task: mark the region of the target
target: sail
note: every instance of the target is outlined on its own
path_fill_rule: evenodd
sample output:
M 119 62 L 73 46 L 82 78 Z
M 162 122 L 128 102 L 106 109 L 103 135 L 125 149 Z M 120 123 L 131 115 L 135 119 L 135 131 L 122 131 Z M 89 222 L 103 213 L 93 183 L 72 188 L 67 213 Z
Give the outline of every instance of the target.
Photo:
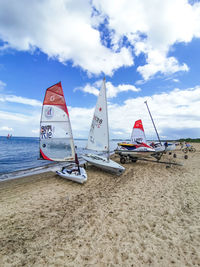
M 109 136 L 108 121 L 107 106 L 106 89 L 105 84 L 105 80 L 104 78 L 103 82 L 98 98 L 91 126 L 88 139 L 87 148 L 88 149 L 99 151 L 103 151 L 108 152 L 109 150 Z
M 137 122 L 136 120 L 133 128 L 131 137 L 131 141 L 133 144 L 138 143 L 146 143 L 146 139 L 143 126 L 142 123 L 142 121 L 141 120 L 137 120 Z
M 43 104 L 40 125 L 40 157 L 45 160 L 62 161 L 73 161 L 75 158 L 75 151 L 72 132 L 71 127 L 68 110 L 66 105 L 62 87 L 61 82 L 60 82 L 52 86 L 47 89 L 46 92 Z

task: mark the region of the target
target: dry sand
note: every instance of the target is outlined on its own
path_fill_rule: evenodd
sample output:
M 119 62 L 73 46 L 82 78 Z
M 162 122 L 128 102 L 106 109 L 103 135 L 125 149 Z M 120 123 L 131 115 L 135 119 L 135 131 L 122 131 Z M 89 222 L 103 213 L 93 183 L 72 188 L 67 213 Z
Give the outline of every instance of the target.
M 184 166 L 172 166 L 168 168 L 163 164 L 157 164 L 149 162 L 125 163 L 126 172 L 120 177 L 98 170 L 94 167 L 88 167 L 88 181 L 83 186 L 63 179 L 50 172 L 0 183 L 0 266 L 147 266 L 200 266 L 200 145 L 196 144 L 197 153 L 188 153 L 189 157 L 186 161 L 182 152 L 177 152 L 176 162 L 184 163 Z M 173 161 L 172 156 L 165 155 L 163 159 Z M 115 160 L 119 162 L 119 158 L 115 155 Z

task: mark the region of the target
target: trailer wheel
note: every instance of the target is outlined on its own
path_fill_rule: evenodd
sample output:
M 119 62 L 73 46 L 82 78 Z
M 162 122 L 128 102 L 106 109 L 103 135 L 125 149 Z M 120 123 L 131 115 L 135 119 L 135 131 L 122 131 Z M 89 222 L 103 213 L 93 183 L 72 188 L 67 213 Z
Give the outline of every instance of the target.
M 182 151 L 185 153 L 189 152 L 188 151 L 187 147 L 186 149 L 185 147 Z
M 196 149 L 192 147 L 190 150 L 192 152 L 196 152 Z
M 137 159 L 132 158 L 131 160 L 133 163 L 137 162 Z
M 178 156 L 174 153 L 173 156 L 175 158 Z
M 120 162 L 121 164 L 125 164 L 126 162 L 126 161 L 125 157 L 120 157 Z
M 185 155 L 184 158 L 187 159 L 188 159 L 188 155 Z
M 84 166 L 85 171 L 88 167 L 88 163 L 86 163 L 88 162 L 84 163 L 83 168 Z

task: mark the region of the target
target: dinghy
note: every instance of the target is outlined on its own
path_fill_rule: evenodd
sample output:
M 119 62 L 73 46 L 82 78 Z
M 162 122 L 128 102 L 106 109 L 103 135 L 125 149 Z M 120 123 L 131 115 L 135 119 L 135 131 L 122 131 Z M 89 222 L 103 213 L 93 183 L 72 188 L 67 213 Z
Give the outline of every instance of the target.
M 60 82 L 52 86 L 47 89 L 43 103 L 41 116 L 40 127 L 40 157 L 41 159 L 59 162 L 69 162 L 74 163 L 75 166 L 71 169 L 64 168 L 60 171 L 57 171 L 57 174 L 62 177 L 79 183 L 84 183 L 87 179 L 87 175 L 84 169 L 79 166 L 78 158 L 75 152 L 74 142 L 72 132 L 69 115 L 64 96 L 62 86 Z
M 107 153 L 107 157 L 100 156 L 95 154 L 87 154 L 83 155 L 83 159 L 84 159 L 89 163 L 93 165 L 106 171 L 115 173 L 118 175 L 122 174 L 125 170 L 126 169 L 119 164 L 110 159 L 109 144 L 109 133 L 108 122 L 107 101 L 106 94 L 105 77 L 103 81 L 103 82 L 98 98 L 93 118 L 90 130 L 88 139 L 87 146 L 86 148 L 94 151 L 101 152 Z

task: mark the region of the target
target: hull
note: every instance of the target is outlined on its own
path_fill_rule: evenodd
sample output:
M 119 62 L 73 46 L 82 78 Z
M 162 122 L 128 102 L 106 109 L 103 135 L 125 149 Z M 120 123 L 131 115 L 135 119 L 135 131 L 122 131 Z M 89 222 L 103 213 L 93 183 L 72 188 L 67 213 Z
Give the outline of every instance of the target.
M 72 169 L 72 173 L 70 169 L 65 169 L 61 171 L 56 171 L 57 174 L 61 177 L 75 182 L 83 184 L 84 183 L 87 181 L 87 176 L 86 172 L 84 168 L 80 167 L 80 175 L 79 172 L 77 170 L 73 171 Z
M 125 168 L 119 164 L 111 160 L 108 161 L 107 158 L 92 154 L 88 154 L 81 157 L 83 157 L 87 162 L 93 165 L 106 171 L 114 173 L 118 175 L 121 175 L 125 170 Z
M 118 147 L 115 151 L 116 154 L 128 156 L 130 155 L 132 157 L 136 158 L 147 157 L 151 157 L 152 154 L 155 153 L 155 149 L 154 149 L 148 145 L 144 143 L 138 144 L 120 143 L 118 143 Z
M 174 144 L 168 144 L 167 149 L 166 147 L 166 151 L 172 151 L 176 149 L 176 145 Z

